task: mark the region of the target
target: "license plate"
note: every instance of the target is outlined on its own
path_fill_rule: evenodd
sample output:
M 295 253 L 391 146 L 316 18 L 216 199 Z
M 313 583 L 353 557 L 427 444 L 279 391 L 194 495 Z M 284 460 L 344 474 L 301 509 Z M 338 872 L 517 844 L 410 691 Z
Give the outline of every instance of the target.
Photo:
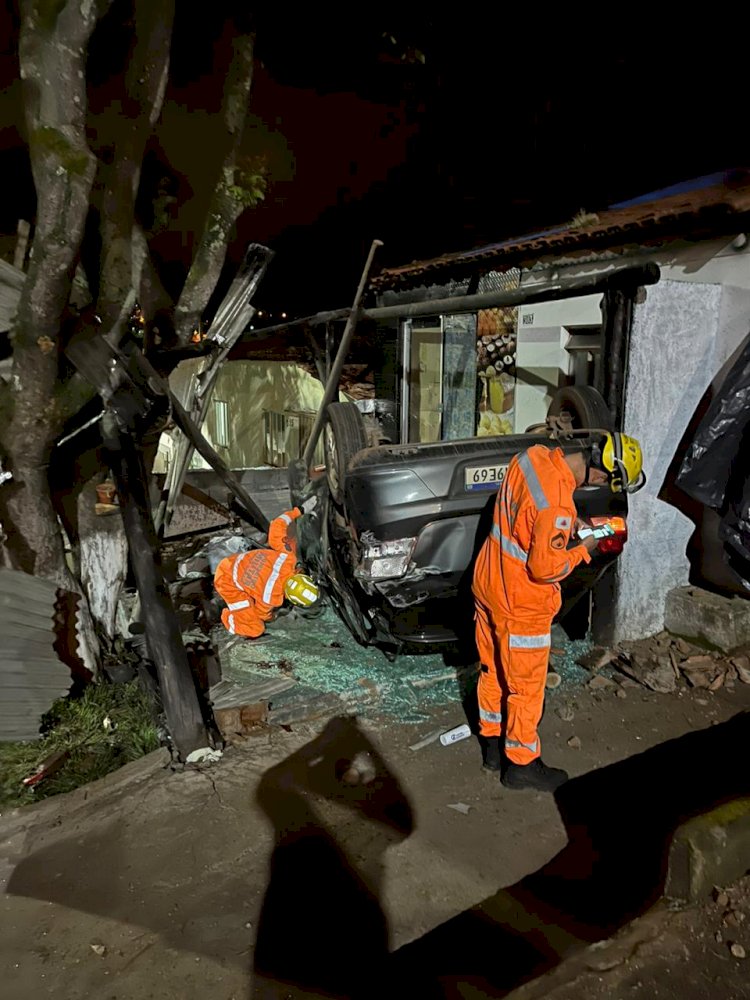
M 467 491 L 496 489 L 502 483 L 507 469 L 507 465 L 493 465 L 491 466 L 471 467 L 465 468 L 465 490 Z

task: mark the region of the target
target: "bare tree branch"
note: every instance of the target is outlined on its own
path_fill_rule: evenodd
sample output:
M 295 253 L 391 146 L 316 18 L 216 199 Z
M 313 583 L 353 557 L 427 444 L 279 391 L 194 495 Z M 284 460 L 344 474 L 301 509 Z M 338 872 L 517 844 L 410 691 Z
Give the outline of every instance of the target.
M 134 0 L 135 43 L 129 59 L 125 80 L 124 118 L 118 124 L 119 130 L 110 164 L 100 167 L 105 182 L 101 213 L 102 256 L 97 309 L 108 335 L 116 339 L 127 317 L 124 313 L 124 304 L 132 288 L 140 298 L 140 284 L 146 261 L 147 246 L 134 232 L 135 203 L 146 144 L 161 111 L 169 68 L 171 40 L 174 17 L 174 0 Z M 146 267 L 149 276 L 154 269 Z
M 179 344 L 184 345 L 189 343 L 220 277 L 232 228 L 243 211 L 262 197 L 263 179 L 259 176 L 249 179 L 238 177 L 238 154 L 246 119 L 253 74 L 255 33 L 244 33 L 235 38 L 232 62 L 225 85 L 222 113 L 228 136 L 228 147 L 212 197 L 203 233 L 175 311 L 175 328 Z

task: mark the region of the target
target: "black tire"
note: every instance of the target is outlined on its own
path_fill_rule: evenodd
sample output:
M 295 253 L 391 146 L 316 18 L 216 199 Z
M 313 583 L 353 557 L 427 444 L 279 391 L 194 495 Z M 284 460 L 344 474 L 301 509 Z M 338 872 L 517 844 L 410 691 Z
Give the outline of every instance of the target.
M 565 386 L 556 391 L 548 410 L 548 416 L 559 416 L 563 413 L 568 413 L 571 418 L 573 428 L 577 430 L 594 428 L 613 431 L 614 427 L 609 409 L 605 401 L 599 392 L 591 386 Z
M 337 505 L 342 506 L 346 474 L 351 457 L 370 445 L 362 415 L 354 403 L 332 403 L 327 407 L 324 431 L 324 445 L 327 479 L 331 497 Z

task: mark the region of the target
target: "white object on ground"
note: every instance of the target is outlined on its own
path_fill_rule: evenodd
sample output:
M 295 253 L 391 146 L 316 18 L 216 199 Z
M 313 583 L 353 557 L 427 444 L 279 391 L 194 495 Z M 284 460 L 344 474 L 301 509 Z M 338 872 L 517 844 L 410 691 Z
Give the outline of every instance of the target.
M 223 755 L 223 751 L 205 747 L 194 750 L 190 753 L 186 759 L 186 763 L 190 764 L 205 763 L 215 763 L 219 761 Z
M 444 733 L 440 737 L 440 741 L 442 745 L 447 746 L 469 737 L 472 734 L 470 728 L 466 723 L 449 731 Z

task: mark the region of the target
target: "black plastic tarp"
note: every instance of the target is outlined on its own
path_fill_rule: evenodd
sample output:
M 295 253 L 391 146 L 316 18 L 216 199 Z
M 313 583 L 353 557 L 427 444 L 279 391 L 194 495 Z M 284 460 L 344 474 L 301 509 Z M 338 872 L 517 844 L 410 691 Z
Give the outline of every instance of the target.
M 748 335 L 737 359 L 727 375 L 699 425 L 681 465 L 676 482 L 683 491 L 694 499 L 722 515 L 720 538 L 724 543 L 730 564 L 742 579 L 746 587 L 750 581 L 750 335 Z

